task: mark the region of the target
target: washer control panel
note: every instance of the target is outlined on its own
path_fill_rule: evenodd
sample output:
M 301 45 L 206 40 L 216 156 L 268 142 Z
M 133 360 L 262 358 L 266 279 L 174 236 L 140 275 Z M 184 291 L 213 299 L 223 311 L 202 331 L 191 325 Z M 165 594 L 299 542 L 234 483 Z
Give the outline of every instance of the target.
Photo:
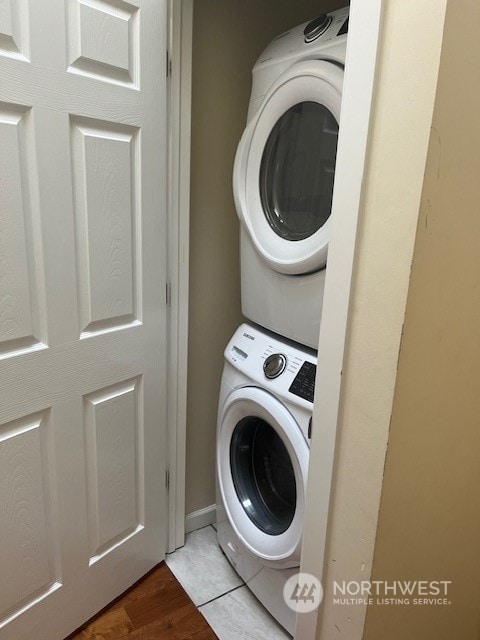
M 290 392 L 308 401 L 313 403 L 314 399 L 314 392 L 316 373 L 316 365 L 306 360 L 302 365 L 294 380 L 289 388 Z
M 276 395 L 291 401 L 295 400 L 299 405 L 311 408 L 313 402 L 315 378 L 317 363 L 316 353 L 312 350 L 287 340 L 280 339 L 274 335 L 254 326 L 243 324 L 239 328 L 230 341 L 225 351 L 225 358 L 233 367 L 247 376 L 249 380 L 272 392 Z
M 265 360 L 263 366 L 263 370 L 266 378 L 271 379 L 277 378 L 278 376 L 282 374 L 285 369 L 287 364 L 287 360 L 286 356 L 280 353 L 276 353 L 268 356 Z

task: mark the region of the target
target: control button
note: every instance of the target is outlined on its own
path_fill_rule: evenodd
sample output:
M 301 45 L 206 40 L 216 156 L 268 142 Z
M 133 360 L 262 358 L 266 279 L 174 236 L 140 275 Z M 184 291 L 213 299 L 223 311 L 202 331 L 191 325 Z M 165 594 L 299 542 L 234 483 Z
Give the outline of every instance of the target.
M 313 41 L 325 32 L 332 22 L 333 18 L 326 14 L 322 14 L 308 23 L 304 30 L 305 42 L 308 43 Z
M 271 354 L 265 361 L 263 367 L 264 372 L 265 376 L 269 379 L 273 379 L 279 376 L 283 372 L 285 368 L 287 363 L 287 359 L 285 355 L 281 354 Z

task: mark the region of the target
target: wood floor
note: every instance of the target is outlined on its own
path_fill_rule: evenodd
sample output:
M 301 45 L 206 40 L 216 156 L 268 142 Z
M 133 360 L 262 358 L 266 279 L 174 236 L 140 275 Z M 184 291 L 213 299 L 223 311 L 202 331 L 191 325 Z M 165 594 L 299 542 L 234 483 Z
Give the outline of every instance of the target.
M 122 596 L 86 626 L 69 637 L 69 640 L 218 640 L 216 636 L 166 564 L 162 563 L 145 578 Z

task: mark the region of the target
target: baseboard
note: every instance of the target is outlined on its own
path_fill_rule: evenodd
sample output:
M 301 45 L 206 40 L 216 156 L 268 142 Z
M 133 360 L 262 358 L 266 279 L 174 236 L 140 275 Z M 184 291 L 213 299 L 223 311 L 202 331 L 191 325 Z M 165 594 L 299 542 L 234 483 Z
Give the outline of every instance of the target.
M 185 520 L 185 533 L 189 533 L 204 527 L 216 523 L 216 504 L 214 504 L 186 515 Z

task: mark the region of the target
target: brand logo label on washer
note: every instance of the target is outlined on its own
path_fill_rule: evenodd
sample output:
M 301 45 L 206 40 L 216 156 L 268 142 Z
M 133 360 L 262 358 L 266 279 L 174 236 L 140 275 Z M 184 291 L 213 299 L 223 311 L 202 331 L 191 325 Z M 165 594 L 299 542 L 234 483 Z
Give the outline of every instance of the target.
M 245 337 L 250 340 L 254 341 L 255 339 L 255 337 L 249 334 L 244 332 L 243 335 L 243 337 Z

